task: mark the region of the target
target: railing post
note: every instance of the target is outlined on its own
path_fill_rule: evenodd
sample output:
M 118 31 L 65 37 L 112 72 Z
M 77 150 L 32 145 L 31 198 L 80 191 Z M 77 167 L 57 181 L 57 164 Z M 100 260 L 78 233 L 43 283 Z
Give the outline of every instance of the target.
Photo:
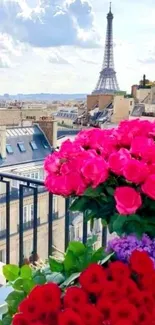
M 38 208 L 38 190 L 39 189 L 35 188 L 32 190 L 34 191 L 33 200 L 33 213 L 34 211 L 33 216 L 33 262 L 36 262 L 35 259 L 37 252 L 37 228 L 38 224 L 37 220 Z
M 69 218 L 70 214 L 69 213 L 69 209 L 70 201 L 69 199 L 65 199 L 65 251 L 66 251 L 69 241 L 69 220 L 70 222 Z
M 6 263 L 9 264 L 10 262 L 10 182 L 7 181 L 6 184 Z
M 106 247 L 107 241 L 107 226 L 103 226 L 102 229 L 102 247 Z
M 48 256 L 52 255 L 52 251 L 53 237 L 53 230 L 52 225 L 53 227 L 53 194 L 49 193 L 49 197 L 48 212 Z
M 85 211 L 83 214 L 83 244 L 86 244 L 87 240 L 87 214 Z
M 22 266 L 23 262 L 23 185 L 20 184 L 19 187 L 19 266 Z

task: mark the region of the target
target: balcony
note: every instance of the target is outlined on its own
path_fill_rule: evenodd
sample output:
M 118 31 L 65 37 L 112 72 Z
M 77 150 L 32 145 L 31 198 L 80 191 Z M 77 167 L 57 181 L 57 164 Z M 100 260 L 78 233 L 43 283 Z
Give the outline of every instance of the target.
M 0 195 L 0 206 L 5 204 L 6 218 L 6 230 L 0 232 L 0 247 L 1 245 L 1 239 L 5 240 L 6 248 L 5 259 L 7 264 L 15 262 L 10 258 L 11 252 L 11 238 L 15 235 L 12 231 L 12 227 L 15 226 L 14 215 L 12 215 L 10 207 L 11 203 L 18 202 L 18 210 L 19 218 L 18 225 L 16 225 L 16 234 L 18 237 L 18 247 L 19 265 L 23 265 L 24 247 L 24 237 L 28 230 L 32 229 L 33 245 L 32 249 L 35 255 L 38 251 L 38 232 L 42 232 L 40 231 L 42 225 L 46 226 L 48 230 L 46 238 L 47 250 L 47 254 L 46 258 L 50 255 L 56 250 L 53 244 L 53 237 L 54 233 L 53 231 L 54 221 L 59 221 L 59 211 L 54 211 L 53 200 L 53 195 L 47 192 L 44 186 L 44 182 L 39 180 L 26 178 L 24 177 L 12 174 L 0 173 L 0 184 L 4 184 L 2 185 L 5 186 L 5 194 Z M 63 215 L 64 223 L 63 229 L 64 235 L 64 250 L 66 249 L 69 241 L 70 235 L 69 229 L 73 219 L 77 217 L 77 213 L 74 214 L 69 212 L 69 199 L 65 199 L 64 217 Z M 48 213 L 46 221 L 42 221 L 41 218 L 38 218 L 38 203 L 41 198 L 39 197 L 40 193 L 46 193 L 47 197 Z M 33 202 L 34 209 L 33 214 L 33 220 L 24 223 L 23 210 L 24 204 L 24 200 L 28 198 L 30 195 Z M 87 223 L 83 216 L 83 236 L 82 241 L 85 243 L 87 239 Z M 12 193 L 11 182 L 14 180 L 19 182 L 19 187 L 18 191 L 14 191 L 14 189 Z M 106 242 L 105 241 L 105 235 L 103 231 L 102 243 Z M 60 238 L 61 240 L 61 233 Z
M 70 231 L 73 226 L 72 223 L 77 218 L 79 218 L 79 213 L 71 213 L 69 210 L 70 199 L 66 199 L 62 198 L 64 202 L 64 215 L 58 216 L 62 207 L 58 204 L 58 211 L 55 210 L 54 203 L 54 195 L 48 192 L 44 186 L 44 182 L 39 180 L 26 178 L 18 175 L 4 173 L 0 173 L 0 186 L 5 188 L 5 193 L 0 195 L 0 210 L 3 206 L 5 210 L 5 221 L 6 229 L 0 231 L 0 260 L 2 260 L 1 253 L 1 249 L 5 247 L 5 252 L 3 251 L 5 258 L 4 263 L 8 264 L 10 263 L 17 264 L 17 262 L 13 260 L 12 253 L 12 240 L 16 239 L 17 248 L 15 250 L 18 256 L 18 262 L 20 267 L 24 262 L 24 249 L 25 239 L 30 233 L 32 238 L 32 248 L 31 253 L 34 258 L 33 262 L 35 262 L 35 257 L 38 253 L 38 249 L 45 243 L 47 247 L 47 252 L 45 258 L 46 259 L 51 255 L 60 250 L 55 246 L 54 239 L 57 236 L 57 242 L 64 240 L 63 241 L 64 252 L 68 245 L 70 239 L 74 240 L 73 235 Z M 24 223 L 24 209 L 23 209 L 25 200 L 29 200 L 30 197 L 33 204 L 33 219 Z M 46 219 L 42 220 L 42 215 L 38 216 L 38 209 L 40 201 L 45 194 L 46 196 L 47 210 Z M 81 225 L 82 229 L 82 238 L 79 239 L 85 244 L 87 240 L 87 223 L 83 215 L 80 214 L 82 221 Z M 1 299 L 0 304 L 0 315 L 1 313 L 1 306 L 8 292 L 8 287 L 4 288 L 4 293 L 0 292 Z M 100 237 L 103 245 L 105 245 L 107 235 L 104 229 L 102 229 Z M 13 180 L 19 182 L 19 190 L 12 190 L 11 185 Z M 18 219 L 11 209 L 15 209 L 16 204 L 18 207 Z M 61 233 L 59 222 L 63 220 L 63 234 Z M 45 228 L 47 232 L 44 238 L 42 232 Z M 55 227 L 57 226 L 57 233 L 55 236 Z M 40 245 L 39 238 L 41 238 L 42 241 Z M 13 233 L 13 228 L 17 230 Z M 44 204 L 42 210 L 44 212 Z

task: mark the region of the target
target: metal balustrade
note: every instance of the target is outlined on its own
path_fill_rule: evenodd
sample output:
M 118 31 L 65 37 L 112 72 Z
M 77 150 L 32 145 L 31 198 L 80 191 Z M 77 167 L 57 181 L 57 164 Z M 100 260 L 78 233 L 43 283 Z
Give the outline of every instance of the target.
M 18 200 L 19 212 L 19 223 L 17 227 L 19 242 L 19 265 L 23 265 L 23 246 L 24 232 L 28 230 L 28 229 L 32 229 L 33 233 L 33 251 L 34 257 L 37 253 L 38 228 L 41 224 L 41 221 L 38 217 L 38 195 L 41 193 L 46 192 L 48 197 L 48 218 L 47 222 L 48 228 L 48 236 L 47 240 L 48 250 L 48 255 L 52 255 L 53 247 L 53 221 L 58 219 L 58 212 L 53 211 L 53 194 L 47 192 L 45 188 L 44 186 L 44 182 L 39 180 L 28 178 L 13 174 L 4 173 L 0 173 L 0 186 L 2 183 L 5 187 L 5 193 L 0 194 L 0 204 L 5 204 L 6 212 L 6 229 L 2 230 L 2 232 L 0 228 L 0 240 L 3 238 L 6 242 L 6 264 L 10 263 L 10 236 L 11 238 L 10 228 L 11 222 L 14 222 L 13 217 L 10 212 L 10 202 L 13 200 Z M 65 201 L 65 214 L 64 212 L 65 224 L 64 228 L 65 240 L 64 247 L 67 248 L 69 240 L 69 234 L 70 220 L 72 219 L 72 215 L 69 210 L 69 201 L 68 197 Z M 33 219 L 28 222 L 24 222 L 23 208 L 24 206 L 24 199 L 28 196 L 33 196 Z M 87 239 L 87 223 L 83 215 L 83 243 L 86 243 Z M 11 188 L 12 181 L 17 181 L 19 185 L 18 189 Z M 105 235 L 104 240 L 105 242 Z

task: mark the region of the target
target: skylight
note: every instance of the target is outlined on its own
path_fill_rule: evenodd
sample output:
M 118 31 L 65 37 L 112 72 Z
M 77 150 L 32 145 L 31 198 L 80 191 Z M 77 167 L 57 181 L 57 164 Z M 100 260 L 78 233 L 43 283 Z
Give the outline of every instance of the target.
M 6 144 L 6 150 L 8 154 L 13 154 L 13 150 L 11 145 L 10 144 Z
M 37 150 L 38 148 L 35 142 L 36 141 L 31 141 L 30 144 L 33 150 Z
M 21 152 L 25 152 L 26 150 L 23 142 L 19 142 L 21 143 L 18 143 L 18 146 Z

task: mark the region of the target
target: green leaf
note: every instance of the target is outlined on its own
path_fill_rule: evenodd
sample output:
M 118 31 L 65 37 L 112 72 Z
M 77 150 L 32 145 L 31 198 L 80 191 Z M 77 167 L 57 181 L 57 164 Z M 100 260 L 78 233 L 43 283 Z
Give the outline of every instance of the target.
M 50 268 L 52 272 L 63 272 L 64 266 L 63 267 L 63 262 L 59 261 L 54 258 L 50 256 L 49 258 L 49 262 Z
M 54 272 L 51 274 L 46 276 L 46 279 L 48 283 L 51 282 L 53 282 L 59 285 L 65 280 L 64 274 L 63 276 L 62 274 L 58 272 Z
M 26 265 L 22 266 L 22 267 L 20 271 L 20 275 L 23 279 L 27 279 L 32 278 L 32 270 L 30 266 Z
M 123 226 L 124 232 L 127 234 L 136 233 L 138 237 L 141 237 L 144 232 L 144 222 L 142 218 L 137 215 L 131 215 L 127 217 L 126 221 Z
M 24 292 L 20 291 L 14 291 L 12 292 L 8 295 L 8 296 L 5 301 L 7 302 L 9 309 L 10 311 L 11 309 L 12 314 L 15 314 L 21 301 L 25 298 L 25 296 Z
M 12 284 L 13 288 L 16 290 L 22 291 L 23 289 L 23 279 L 19 277 L 19 278 L 16 279 Z
M 112 196 L 114 195 L 114 190 L 115 192 L 114 188 L 113 188 L 109 186 L 107 186 L 106 189 L 107 193 Z
M 33 276 L 33 280 L 35 284 L 40 284 L 41 285 L 46 283 L 46 278 L 44 274 L 40 272 L 40 270 L 36 272 Z
M 105 257 L 100 263 L 102 265 L 103 265 L 111 259 L 111 257 L 116 253 L 114 252 L 110 254 Z
M 104 251 L 102 247 L 101 247 L 95 252 L 94 253 L 91 258 L 91 263 L 96 263 L 101 260 L 103 259 L 104 255 Z
M 88 200 L 87 198 L 82 196 L 83 197 L 79 197 L 74 200 L 72 204 L 71 202 L 70 209 L 70 211 L 78 211 L 82 212 L 86 210 L 88 204 Z
M 66 280 L 61 284 L 61 287 L 67 287 L 73 283 L 74 283 L 74 282 L 78 277 L 79 279 L 79 277 L 81 273 L 79 271 L 78 273 L 74 273 Z
M 128 217 L 120 215 L 118 215 L 117 219 L 114 221 L 113 226 L 113 231 L 117 233 L 118 235 L 122 235 L 123 233 L 123 227 L 125 223 L 126 222 Z
M 24 279 L 23 282 L 23 289 L 25 293 L 26 291 L 26 294 L 29 294 L 34 287 L 35 285 L 34 281 L 31 279 Z
M 65 257 L 64 262 L 64 268 L 66 272 L 68 272 L 72 271 L 77 268 L 77 259 L 73 252 L 72 251 L 68 251 Z
M 110 217 L 108 225 L 109 232 L 112 233 L 114 232 L 113 225 L 115 221 L 118 217 L 119 216 L 121 215 L 115 213 L 116 214 L 112 214 Z
M 86 249 L 86 248 L 83 243 L 76 241 L 72 241 L 71 243 L 70 241 L 67 251 L 69 251 L 73 252 L 73 254 L 77 257 L 83 255 Z
M 91 187 L 87 188 L 83 195 L 85 196 L 92 197 L 99 197 L 103 190 L 101 186 L 98 186 L 98 187 L 94 189 L 94 188 Z
M 93 235 L 91 238 L 87 239 L 86 247 L 91 247 L 93 250 L 93 245 L 96 243 L 97 239 L 97 235 Z
M 2 323 L 4 325 L 11 325 L 12 321 L 12 319 L 11 315 L 7 314 L 9 315 L 7 315 L 3 318 Z
M 3 275 L 5 276 L 6 280 L 10 281 L 14 281 L 18 278 L 20 270 L 18 266 L 10 264 L 8 265 L 4 265 L 3 268 Z

